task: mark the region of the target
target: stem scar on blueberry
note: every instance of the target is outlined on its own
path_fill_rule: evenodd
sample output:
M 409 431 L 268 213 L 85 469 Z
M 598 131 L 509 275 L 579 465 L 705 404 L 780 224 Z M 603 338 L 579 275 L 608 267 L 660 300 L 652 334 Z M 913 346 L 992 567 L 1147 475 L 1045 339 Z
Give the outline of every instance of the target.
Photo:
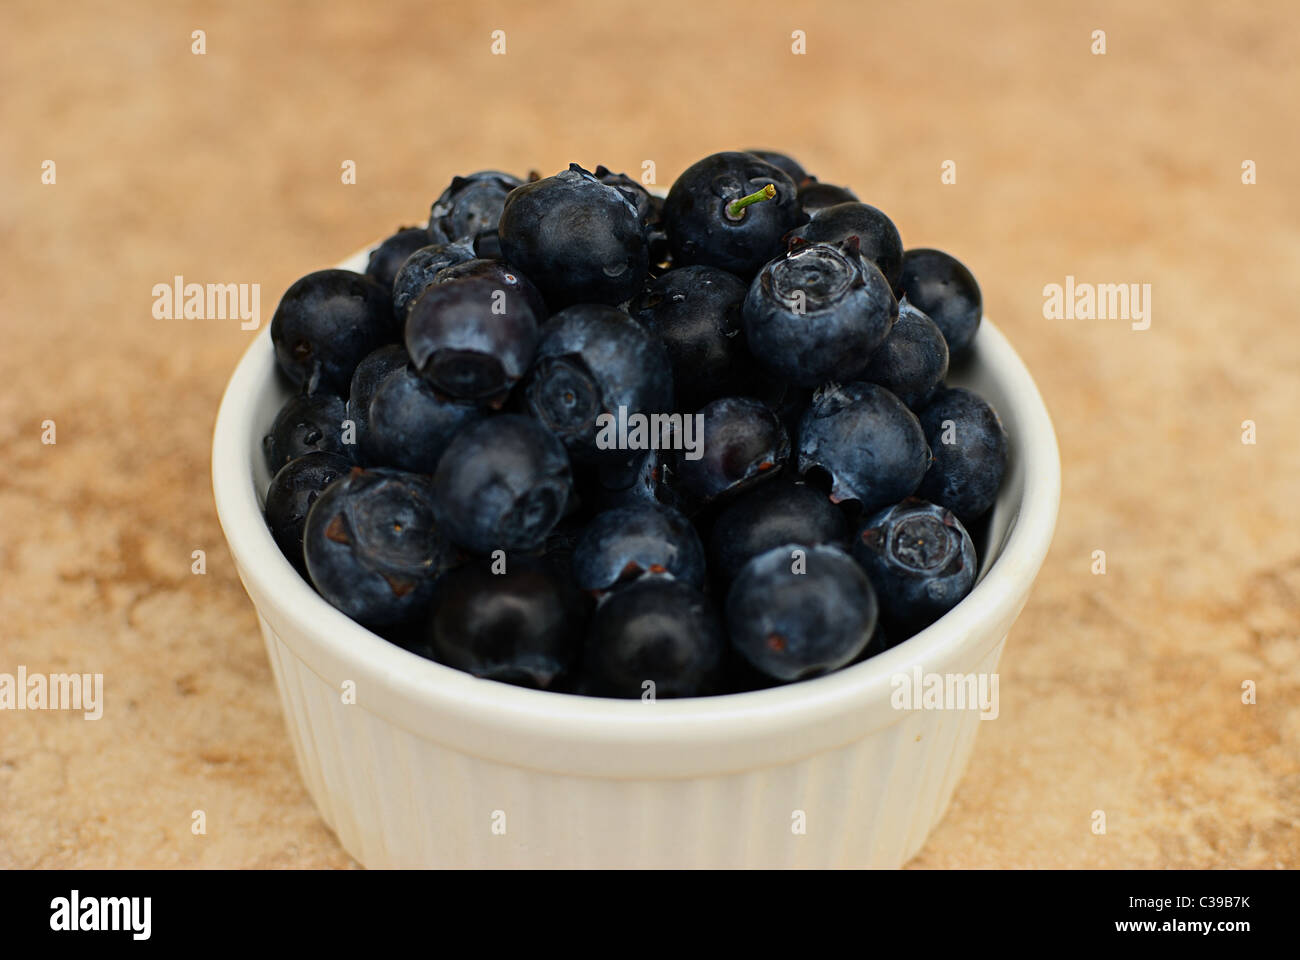
M 752 204 L 773 199 L 777 193 L 775 185 L 768 184 L 759 190 L 753 193 L 735 200 L 726 205 L 725 212 L 727 219 L 734 221 L 743 220 L 745 208 Z

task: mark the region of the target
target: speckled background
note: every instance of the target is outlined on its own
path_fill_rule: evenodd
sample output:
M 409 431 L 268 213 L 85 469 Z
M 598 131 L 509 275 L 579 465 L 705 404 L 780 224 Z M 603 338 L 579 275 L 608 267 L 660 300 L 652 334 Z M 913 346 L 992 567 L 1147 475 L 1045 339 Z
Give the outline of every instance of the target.
M 151 287 L 172 280 L 261 283 L 264 323 L 289 282 L 404 224 L 419 222 L 450 176 L 484 167 L 551 173 L 572 161 L 637 172 L 648 158 L 665 185 L 691 160 L 720 148 L 787 148 L 824 180 L 843 182 L 894 217 L 907 244 L 941 246 L 963 258 L 981 280 L 987 308 L 1035 372 L 1060 434 L 1065 482 L 1057 539 L 1001 664 L 1001 718 L 985 725 L 950 810 L 915 866 L 1296 866 L 1300 859 L 1300 323 L 1300 129 L 1295 122 L 1300 14 L 1293 3 L 613 3 L 7 3 L 0 10 L 0 672 L 104 672 L 107 712 L 97 723 L 60 713 L 0 713 L 0 866 L 354 866 L 316 814 L 297 775 L 256 623 L 221 538 L 208 483 L 209 438 L 221 389 L 249 337 L 234 321 L 153 319 Z M 1077 281 L 1152 284 L 1152 327 L 1135 333 L 1126 320 L 1044 320 L 1043 286 Z M 507 55 L 490 55 L 492 30 L 506 30 Z M 194 549 L 207 550 L 207 575 L 190 573 Z M 807 55 L 791 54 L 791 31 L 806 31 Z M 207 835 L 191 835 L 193 810 L 207 812 Z M 356 161 L 357 184 L 340 183 L 342 161 Z M 1107 574 L 1091 574 L 1093 550 L 1107 552 Z M 190 52 L 194 29 L 206 30 L 206 55 Z M 1242 444 L 1242 421 L 1255 421 L 1258 443 Z M 43 161 L 56 161 L 57 183 L 41 184 Z M 56 421 L 57 444 L 40 442 L 45 419 Z M 1241 703 L 1244 680 L 1256 683 L 1258 704 Z M 1106 811 L 1106 834 L 1091 832 L 1093 810 Z M 1106 54 L 1092 54 L 1094 29 L 1106 31 Z M 1257 184 L 1241 183 L 1245 160 L 1257 164 Z M 956 163 L 956 184 L 939 181 L 946 160 Z

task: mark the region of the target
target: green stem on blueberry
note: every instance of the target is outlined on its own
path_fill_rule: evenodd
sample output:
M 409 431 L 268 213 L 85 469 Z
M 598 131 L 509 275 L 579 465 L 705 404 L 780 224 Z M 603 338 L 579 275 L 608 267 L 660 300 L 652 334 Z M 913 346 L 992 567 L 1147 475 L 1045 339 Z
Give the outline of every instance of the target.
M 772 183 L 751 194 L 733 201 L 725 207 L 728 219 L 735 220 L 743 219 L 745 208 L 754 203 L 772 199 L 776 196 L 776 189 Z

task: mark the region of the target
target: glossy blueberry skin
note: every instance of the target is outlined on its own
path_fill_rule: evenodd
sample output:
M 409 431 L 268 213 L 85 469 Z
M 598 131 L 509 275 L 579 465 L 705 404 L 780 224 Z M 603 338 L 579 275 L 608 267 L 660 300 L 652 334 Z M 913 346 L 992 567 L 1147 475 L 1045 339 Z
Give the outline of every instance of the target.
M 404 332 L 407 315 L 415 300 L 428 288 L 435 283 L 440 272 L 450 267 L 475 259 L 474 251 L 467 243 L 454 243 L 428 245 L 415 251 L 403 263 L 396 273 L 393 286 L 393 311 L 399 330 Z
M 929 401 L 940 387 L 948 371 L 949 355 L 947 344 L 942 333 L 929 317 L 904 299 L 899 305 L 898 318 L 888 336 L 872 355 L 861 375 L 862 380 L 880 385 L 891 391 L 911 409 L 917 411 Z
M 438 390 L 459 399 L 499 403 L 531 365 L 538 340 L 537 320 L 522 294 L 514 296 L 488 278 L 478 277 L 429 286 L 411 305 L 407 318 L 405 333 L 406 345 L 413 366 Z
M 577 303 L 599 303 L 615 305 L 626 302 L 640 290 L 648 270 L 649 258 L 646 234 L 635 204 L 618 188 L 604 184 L 575 163 L 567 171 L 517 188 L 507 198 L 499 228 L 502 253 L 506 260 L 520 269 L 537 285 L 553 310 Z
M 602 165 L 597 165 L 593 175 L 602 183 L 620 190 L 635 205 L 639 219 L 648 230 L 659 222 L 663 205 L 663 198 L 655 196 L 647 191 L 640 183 L 623 173 L 614 173 Z
M 587 692 L 601 697 L 643 698 L 645 681 L 653 682 L 654 699 L 689 697 L 713 692 L 723 665 L 726 641 L 720 616 L 705 596 L 687 584 L 665 577 L 645 577 L 608 595 L 595 611 L 586 645 L 583 669 Z
M 918 414 L 933 454 L 933 461 L 918 489 L 917 495 L 952 511 L 966 524 L 986 513 L 994 504 L 1007 466 L 1008 448 L 1007 434 L 996 412 L 983 398 L 965 388 L 952 388 L 944 390 Z M 945 421 L 952 421 L 952 431 L 945 431 Z
M 831 501 L 859 501 L 862 510 L 872 512 L 906 497 L 915 492 L 930 463 L 930 453 L 919 419 L 897 397 L 879 385 L 855 382 L 841 386 L 829 385 L 817 392 L 800 425 L 798 467 L 802 475 L 817 467 L 831 476 Z
M 712 528 L 709 546 L 709 565 L 712 572 L 725 581 L 733 580 L 749 560 L 776 547 L 788 544 L 807 546 L 828 545 L 847 547 L 851 532 L 843 515 L 822 492 L 806 484 L 777 481 L 761 485 L 742 495 L 719 514 Z
M 971 591 L 977 570 L 974 546 L 969 534 L 951 511 L 918 499 L 910 498 L 870 516 L 854 540 L 853 553 L 876 589 L 886 621 L 893 627 L 891 633 L 908 637 L 938 619 Z
M 678 410 L 693 411 L 721 396 L 747 394 L 772 378 L 756 366 L 745 345 L 740 314 L 748 287 L 735 276 L 713 267 L 699 265 L 671 269 L 652 282 L 630 307 L 633 316 L 666 345 L 671 362 Z
M 854 236 L 858 237 L 861 256 L 876 265 L 888 282 L 891 292 L 898 289 L 902 272 L 903 245 L 899 232 L 891 220 L 880 210 L 867 204 L 858 202 L 846 202 L 827 207 L 816 213 L 809 222 L 793 231 L 791 236 L 801 238 L 811 243 L 825 243 L 838 244 Z
M 313 452 L 291 461 L 277 472 L 268 488 L 265 504 L 266 519 L 274 540 L 285 556 L 304 577 L 307 573 L 303 551 L 303 535 L 308 511 L 322 492 L 332 483 L 350 472 L 353 465 L 347 458 L 331 453 Z
M 459 401 L 439 393 L 408 364 L 390 372 L 375 390 L 368 406 L 366 452 L 369 464 L 390 467 L 416 473 L 432 474 L 455 433 L 467 423 L 484 415 L 484 411 L 475 404 Z
M 846 202 L 857 202 L 858 198 L 845 187 L 814 181 L 800 186 L 797 197 L 799 204 L 807 215 L 814 216 L 823 209 Z
M 741 570 L 727 593 L 726 618 L 731 647 L 759 672 L 777 681 L 790 682 L 822 675 L 852 662 L 868 645 L 880 614 L 874 589 L 860 567 L 844 551 L 832 546 L 805 546 L 793 543 L 775 547 L 751 559 Z M 796 550 L 803 553 L 803 572 L 794 573 Z
M 693 526 L 681 513 L 668 507 L 643 502 L 598 513 L 588 525 L 577 542 L 573 557 L 573 570 L 577 586 L 587 591 L 604 591 L 648 573 L 669 574 L 675 579 L 698 588 L 703 586 L 705 571 L 704 549 Z
M 547 564 L 539 561 L 510 559 L 503 573 L 492 573 L 490 562 L 470 562 L 452 571 L 439 581 L 427 632 L 431 651 L 437 661 L 480 677 L 545 691 L 562 686 L 578 661 L 590 602 L 582 597 Z
M 960 261 L 941 251 L 930 249 L 909 249 L 904 254 L 900 291 L 910 302 L 929 316 L 944 334 L 951 355 L 954 359 L 970 350 L 982 317 L 982 299 L 980 289 L 973 275 Z
M 529 413 L 561 439 L 572 456 L 585 461 L 628 460 L 627 452 L 598 446 L 600 430 L 596 418 L 605 413 L 617 416 L 620 405 L 630 414 L 673 411 L 673 377 L 668 352 L 662 343 L 626 314 L 614 308 L 594 303 L 569 307 L 555 314 L 542 327 L 533 365 L 524 385 L 524 402 Z
M 456 176 L 432 206 L 427 232 L 430 243 L 467 243 L 479 258 L 500 258 L 501 254 L 497 231 L 506 196 L 523 182 L 511 175 L 495 171 L 480 171 L 464 177 Z
M 816 178 L 809 175 L 803 167 L 793 158 L 783 153 L 767 150 L 750 149 L 745 151 L 772 165 L 777 167 L 787 174 L 797 187 L 807 182 L 815 182 Z
M 263 439 L 263 448 L 268 467 L 273 474 L 293 460 L 313 452 L 326 452 L 352 458 L 352 449 L 342 442 L 342 423 L 347 418 L 345 402 L 339 396 L 325 393 L 297 394 L 288 399 L 277 414 L 268 433 Z
M 678 485 L 687 495 L 703 503 L 712 502 L 726 495 L 735 494 L 763 480 L 776 476 L 791 454 L 789 437 L 775 412 L 761 401 L 745 397 L 730 397 L 712 401 L 700 411 L 703 417 L 702 457 L 694 460 L 687 459 L 684 450 L 678 457 Z
M 442 284 L 458 279 L 473 278 L 487 279 L 506 292 L 508 298 L 521 297 L 531 310 L 539 324 L 548 317 L 549 311 L 539 290 L 523 273 L 501 259 L 476 258 L 444 268 L 435 275 L 435 283 Z
M 530 550 L 540 546 L 563 515 L 572 491 L 571 472 L 562 443 L 529 416 L 502 414 L 474 420 L 457 432 L 443 453 L 433 478 L 434 503 L 439 523 L 454 542 L 474 553 L 488 554 L 495 550 Z
M 674 182 L 664 203 L 663 217 L 674 264 L 680 266 L 698 264 L 714 266 L 748 280 L 768 261 L 780 254 L 783 248 L 782 238 L 806 219 L 797 201 L 795 184 L 783 170 L 745 151 L 712 154 L 692 165 Z M 737 221 L 729 218 L 725 210 L 730 203 L 770 185 L 776 187 L 776 197 L 746 207 Z
M 433 491 L 428 477 L 385 469 L 364 470 L 358 468 L 333 483 L 316 500 L 308 514 L 304 534 L 304 556 L 311 581 L 325 599 L 359 623 L 374 628 L 410 623 L 424 616 L 433 596 L 435 579 L 455 562 L 455 553 L 436 525 L 433 506 Z
M 346 404 L 346 418 L 354 423 L 356 445 L 353 451 L 354 457 L 361 465 L 367 465 L 371 462 L 368 439 L 369 403 L 380 383 L 393 371 L 408 364 L 409 357 L 403 344 L 388 344 L 367 355 L 358 365 L 353 375 Z
M 386 239 L 370 253 L 365 273 L 387 289 L 392 290 L 397 272 L 409 256 L 429 243 L 427 231 L 425 227 L 405 227 L 400 229 Z
M 332 269 L 315 272 L 302 277 L 289 287 L 277 307 L 271 323 L 271 333 L 279 368 L 294 387 L 304 387 L 310 392 L 320 391 L 341 394 L 346 391 L 356 365 L 374 349 L 397 338 L 392 321 L 390 293 L 371 277 L 345 270 Z
M 610 460 L 596 465 L 592 485 L 587 489 L 592 503 L 599 511 L 641 504 L 661 504 L 677 509 L 681 499 L 668 481 L 676 472 L 676 451 L 651 449 L 634 453 L 627 461 Z
M 852 241 L 842 244 L 796 244 L 786 254 L 766 265 L 750 285 L 743 308 L 744 328 L 749 349 L 762 365 L 783 379 L 807 388 L 830 381 L 843 382 L 859 374 L 876 348 L 885 340 L 897 316 L 897 304 L 887 281 L 876 266 L 861 258 Z

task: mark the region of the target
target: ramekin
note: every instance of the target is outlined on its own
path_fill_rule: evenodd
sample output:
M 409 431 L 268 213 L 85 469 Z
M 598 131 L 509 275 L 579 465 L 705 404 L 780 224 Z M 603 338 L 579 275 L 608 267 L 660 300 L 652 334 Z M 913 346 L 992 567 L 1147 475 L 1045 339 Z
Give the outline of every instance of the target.
M 260 442 L 287 393 L 277 376 L 268 324 L 256 335 L 228 383 L 217 418 L 213 448 L 213 488 L 219 519 L 243 584 L 254 603 L 302 776 L 321 814 L 351 856 L 373 868 L 466 867 L 899 867 L 917 852 L 942 816 L 969 759 L 981 718 L 973 709 L 897 709 L 890 703 L 896 677 L 913 674 L 994 674 L 1011 625 L 1023 608 L 1054 533 L 1060 492 L 1058 447 L 1050 418 L 1031 375 L 1001 332 L 985 318 L 975 341 L 975 357 L 951 383 L 970 386 L 997 407 L 1011 439 L 1009 469 L 992 516 L 981 578 L 970 595 L 933 626 L 886 652 L 823 678 L 755 692 L 689 700 L 619 701 L 535 691 L 477 678 L 410 653 L 369 632 L 321 599 L 282 556 L 265 525 L 262 508 L 268 478 Z M 364 271 L 365 250 L 339 266 Z

